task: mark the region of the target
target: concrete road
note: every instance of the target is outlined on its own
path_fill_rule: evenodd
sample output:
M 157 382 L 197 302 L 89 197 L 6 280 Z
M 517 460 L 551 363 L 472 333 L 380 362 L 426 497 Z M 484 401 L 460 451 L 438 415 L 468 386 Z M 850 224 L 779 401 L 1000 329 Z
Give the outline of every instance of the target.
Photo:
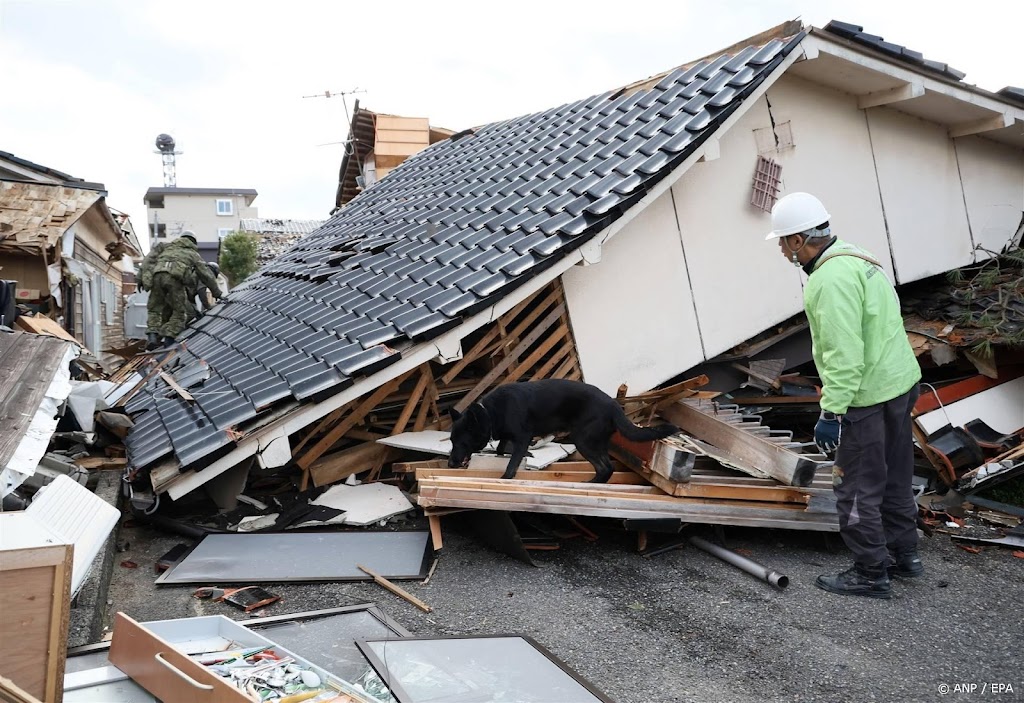
M 834 596 L 812 585 L 817 574 L 845 569 L 850 558 L 835 536 L 777 530 L 726 528 L 728 546 L 790 577 L 790 587 L 782 592 L 693 547 L 646 558 L 636 554 L 636 535 L 622 531 L 613 520 L 583 519 L 601 537 L 594 543 L 578 538 L 563 541 L 558 551 L 535 552 L 536 568 L 485 548 L 454 516 L 444 522 L 445 548 L 429 585 L 406 581 L 401 585 L 435 609 L 428 615 L 371 582 L 264 585 L 285 599 L 265 609 L 271 615 L 372 602 L 417 636 L 518 633 L 531 636 L 618 703 L 809 701 L 913 701 L 1024 700 L 1024 616 L 1024 560 L 999 547 L 975 555 L 958 548 L 944 533 L 922 541 L 927 574 L 918 580 L 894 583 L 895 595 L 890 601 Z M 119 609 L 141 621 L 220 613 L 241 620 L 247 616 L 230 606 L 191 598 L 192 586 L 155 588 L 152 562 L 183 538 L 145 527 L 121 528 L 119 539 L 130 546 L 116 556 L 107 617 Z M 118 566 L 124 558 L 139 563 L 137 570 Z M 1011 685 L 1013 692 L 994 693 L 993 685 Z M 695 527 L 693 533 L 714 539 L 712 531 Z M 652 546 L 668 537 L 652 535 Z

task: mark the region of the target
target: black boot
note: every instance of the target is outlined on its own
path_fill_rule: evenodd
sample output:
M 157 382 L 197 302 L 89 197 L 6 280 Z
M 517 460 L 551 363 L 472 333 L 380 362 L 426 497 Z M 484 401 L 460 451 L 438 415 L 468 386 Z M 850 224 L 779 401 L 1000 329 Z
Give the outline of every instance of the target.
M 881 564 L 873 567 L 866 567 L 856 563 L 851 569 L 836 575 L 820 575 L 815 582 L 818 587 L 830 592 L 845 595 L 855 595 L 886 599 L 891 598 L 891 584 L 885 566 Z
M 163 339 L 163 348 L 171 348 L 175 346 L 176 342 L 174 337 L 166 336 Z
M 921 559 L 916 549 L 896 551 L 890 553 L 890 561 L 887 567 L 887 571 L 890 578 L 894 577 L 907 578 L 915 578 L 923 575 L 924 571 L 924 567 Z
M 160 335 L 155 332 L 147 332 L 147 339 L 146 350 L 149 351 L 159 348 L 161 344 Z

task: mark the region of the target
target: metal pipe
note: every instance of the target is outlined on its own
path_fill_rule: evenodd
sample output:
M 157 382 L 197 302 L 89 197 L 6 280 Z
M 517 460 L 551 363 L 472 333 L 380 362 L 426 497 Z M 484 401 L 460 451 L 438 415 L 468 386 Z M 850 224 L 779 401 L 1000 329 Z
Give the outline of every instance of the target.
M 691 536 L 688 541 L 695 546 L 749 573 L 781 590 L 787 588 L 789 581 L 788 577 L 727 549 L 696 536 Z

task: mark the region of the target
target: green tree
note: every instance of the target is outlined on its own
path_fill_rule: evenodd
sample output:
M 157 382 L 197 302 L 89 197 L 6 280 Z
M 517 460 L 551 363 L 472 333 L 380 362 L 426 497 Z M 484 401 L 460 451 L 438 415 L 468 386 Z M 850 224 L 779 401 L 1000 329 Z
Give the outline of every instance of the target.
M 219 265 L 222 273 L 227 277 L 229 285 L 233 288 L 257 270 L 258 237 L 237 230 L 224 237 L 221 243 L 219 258 Z

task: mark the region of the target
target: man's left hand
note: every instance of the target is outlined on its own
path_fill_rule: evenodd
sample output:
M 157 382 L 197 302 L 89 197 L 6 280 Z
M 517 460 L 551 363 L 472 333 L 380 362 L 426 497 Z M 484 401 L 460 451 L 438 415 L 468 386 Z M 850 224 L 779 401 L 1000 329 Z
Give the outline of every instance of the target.
M 815 443 L 822 452 L 827 454 L 835 452 L 839 445 L 841 440 L 841 424 L 842 416 L 826 411 L 822 411 L 821 415 L 814 429 L 814 435 Z

